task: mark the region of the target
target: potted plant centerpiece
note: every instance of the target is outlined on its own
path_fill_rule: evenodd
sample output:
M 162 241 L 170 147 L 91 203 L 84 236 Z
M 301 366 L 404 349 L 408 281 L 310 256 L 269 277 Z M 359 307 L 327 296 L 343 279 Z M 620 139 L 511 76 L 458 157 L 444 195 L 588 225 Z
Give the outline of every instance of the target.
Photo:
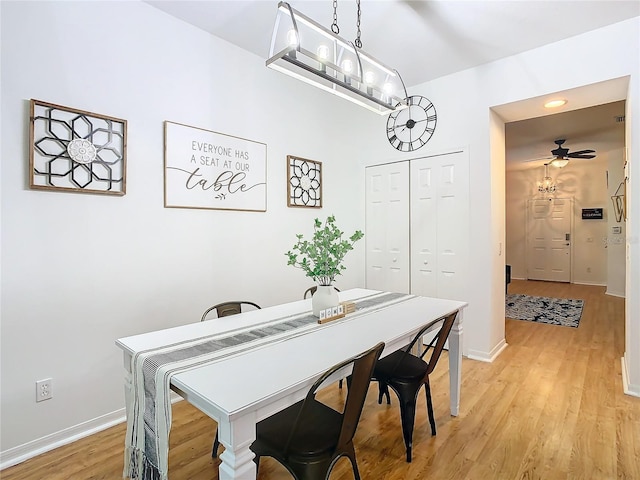
M 321 309 L 339 305 L 339 299 L 333 285 L 336 276 L 340 274 L 345 268 L 343 260 L 347 252 L 353 249 L 353 244 L 364 236 L 363 231 L 357 230 L 347 239 L 343 238 L 343 233 L 335 223 L 335 216 L 328 216 L 324 223 L 316 218 L 314 222 L 314 232 L 311 240 L 305 240 L 302 234 L 296 234 L 297 241 L 293 248 L 285 254 L 288 258 L 288 264 L 301 269 L 318 284 L 317 290 L 312 297 L 313 314 L 318 316 Z

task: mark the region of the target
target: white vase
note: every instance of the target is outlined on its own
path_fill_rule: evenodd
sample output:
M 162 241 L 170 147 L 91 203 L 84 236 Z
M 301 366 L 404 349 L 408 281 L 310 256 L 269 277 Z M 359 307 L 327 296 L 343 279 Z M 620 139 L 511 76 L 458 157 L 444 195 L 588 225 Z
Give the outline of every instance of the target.
M 316 317 L 320 317 L 320 311 L 330 307 L 338 306 L 339 302 L 339 297 L 337 292 L 332 285 L 327 286 L 319 285 L 312 297 L 312 309 L 313 313 Z

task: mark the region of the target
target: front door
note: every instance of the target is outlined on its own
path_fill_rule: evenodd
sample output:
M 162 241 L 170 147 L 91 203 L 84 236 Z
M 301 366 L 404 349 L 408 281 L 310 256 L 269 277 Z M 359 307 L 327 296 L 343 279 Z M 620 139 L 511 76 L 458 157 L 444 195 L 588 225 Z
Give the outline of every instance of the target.
M 555 198 L 548 199 L 533 199 L 529 201 L 527 220 L 528 258 L 528 279 L 562 282 L 571 282 L 571 223 L 572 203 L 571 199 Z

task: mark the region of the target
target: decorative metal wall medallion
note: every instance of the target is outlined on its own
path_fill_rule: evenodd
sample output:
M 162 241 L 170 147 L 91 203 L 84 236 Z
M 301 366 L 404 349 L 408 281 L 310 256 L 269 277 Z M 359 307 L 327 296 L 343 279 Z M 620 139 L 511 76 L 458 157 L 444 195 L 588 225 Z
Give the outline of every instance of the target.
M 290 207 L 297 207 L 322 208 L 322 166 L 321 162 L 306 159 L 289 155 L 287 158 L 287 173 L 288 177 L 287 190 L 287 205 Z
M 124 195 L 126 190 L 126 120 L 74 109 L 32 99 L 30 103 L 30 188 L 37 189 L 120 195 Z
M 70 141 L 67 147 L 67 151 L 70 157 L 75 161 L 79 163 L 86 164 L 93 162 L 96 158 L 97 152 L 95 145 L 85 139 L 75 139 Z

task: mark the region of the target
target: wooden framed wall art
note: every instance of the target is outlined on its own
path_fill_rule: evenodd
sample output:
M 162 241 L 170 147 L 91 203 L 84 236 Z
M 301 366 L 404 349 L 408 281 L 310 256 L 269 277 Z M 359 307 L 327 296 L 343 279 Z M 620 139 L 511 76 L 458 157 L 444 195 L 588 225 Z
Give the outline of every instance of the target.
M 287 158 L 287 206 L 293 207 L 322 208 L 322 163 L 320 162 L 290 155 Z
M 126 160 L 127 124 L 126 120 L 44 102 L 32 99 L 30 103 L 30 156 L 29 160 L 30 188 L 35 189 L 99 194 L 124 195 L 126 191 Z
M 164 190 L 165 208 L 185 208 L 253 211 L 266 212 L 267 191 L 266 172 L 266 144 L 186 125 L 165 121 Z

